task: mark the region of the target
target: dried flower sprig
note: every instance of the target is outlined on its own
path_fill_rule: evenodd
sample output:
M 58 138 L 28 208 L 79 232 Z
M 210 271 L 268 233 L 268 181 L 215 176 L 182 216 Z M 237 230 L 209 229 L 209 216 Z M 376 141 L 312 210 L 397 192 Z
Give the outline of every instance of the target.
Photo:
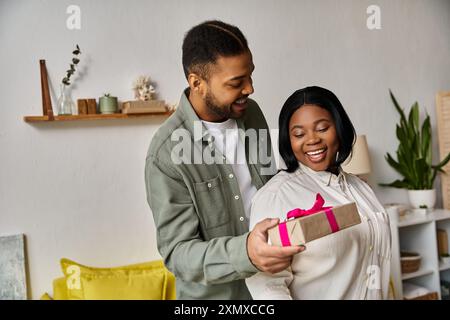
M 62 80 L 62 83 L 66 85 L 70 85 L 70 77 L 75 73 L 76 69 L 75 67 L 77 66 L 80 61 L 80 59 L 78 58 L 81 53 L 81 51 L 77 43 L 76 48 L 73 52 L 72 52 L 74 56 L 72 59 L 72 63 L 70 65 L 70 69 L 65 72 L 67 72 L 66 77 L 65 76 Z

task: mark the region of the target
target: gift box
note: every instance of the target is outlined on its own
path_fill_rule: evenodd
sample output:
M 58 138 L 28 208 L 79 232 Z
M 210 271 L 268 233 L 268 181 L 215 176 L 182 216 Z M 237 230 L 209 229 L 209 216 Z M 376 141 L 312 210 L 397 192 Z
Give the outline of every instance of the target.
M 355 203 L 351 203 L 334 207 L 324 207 L 324 201 L 320 194 L 317 194 L 315 203 L 312 208 L 307 210 L 301 209 L 295 209 L 288 212 L 287 216 L 287 220 L 268 230 L 270 243 L 273 245 L 280 246 L 301 245 L 314 240 L 361 223 L 361 220 Z

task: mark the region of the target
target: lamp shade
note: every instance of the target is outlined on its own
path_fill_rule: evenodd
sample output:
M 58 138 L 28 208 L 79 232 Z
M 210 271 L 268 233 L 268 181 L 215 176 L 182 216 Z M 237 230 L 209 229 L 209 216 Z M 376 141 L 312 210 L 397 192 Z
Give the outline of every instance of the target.
M 343 170 L 346 172 L 357 175 L 368 175 L 371 171 L 371 165 L 369 152 L 366 137 L 365 135 L 358 135 L 355 143 L 353 147 L 352 155 L 347 158 L 342 165 Z

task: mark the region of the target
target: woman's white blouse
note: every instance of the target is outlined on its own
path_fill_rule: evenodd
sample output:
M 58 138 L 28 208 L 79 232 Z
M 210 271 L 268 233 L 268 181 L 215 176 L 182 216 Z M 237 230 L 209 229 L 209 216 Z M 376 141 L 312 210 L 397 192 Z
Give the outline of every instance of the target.
M 254 299 L 387 299 L 390 271 L 391 243 L 389 221 L 387 214 L 370 187 L 356 176 L 345 173 L 341 170 L 338 176 L 325 171 L 317 172 L 300 163 L 299 169 L 292 173 L 281 171 L 256 193 L 252 201 L 250 221 L 250 230 L 260 221 L 266 218 L 276 218 L 285 219 L 287 212 L 295 208 L 309 209 L 313 206 L 318 192 L 325 199 L 325 206 L 336 206 L 352 202 L 356 203 L 362 223 L 313 241 L 306 243 L 306 250 L 294 256 L 291 267 L 276 274 L 259 272 L 245 281 Z

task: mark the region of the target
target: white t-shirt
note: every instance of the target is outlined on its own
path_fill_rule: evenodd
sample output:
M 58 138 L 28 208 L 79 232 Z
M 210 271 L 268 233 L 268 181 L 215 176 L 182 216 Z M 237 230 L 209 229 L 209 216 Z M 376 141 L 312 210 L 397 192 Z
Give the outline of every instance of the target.
M 238 183 L 245 211 L 246 217 L 250 217 L 251 200 L 257 191 L 256 187 L 252 184 L 251 177 L 248 166 L 246 162 L 245 148 L 244 143 L 239 137 L 238 127 L 236 120 L 231 118 L 221 123 L 202 121 L 205 127 L 207 128 L 210 135 L 214 137 L 214 142 L 215 146 L 226 158 L 227 163 L 231 164 L 233 171 Z

